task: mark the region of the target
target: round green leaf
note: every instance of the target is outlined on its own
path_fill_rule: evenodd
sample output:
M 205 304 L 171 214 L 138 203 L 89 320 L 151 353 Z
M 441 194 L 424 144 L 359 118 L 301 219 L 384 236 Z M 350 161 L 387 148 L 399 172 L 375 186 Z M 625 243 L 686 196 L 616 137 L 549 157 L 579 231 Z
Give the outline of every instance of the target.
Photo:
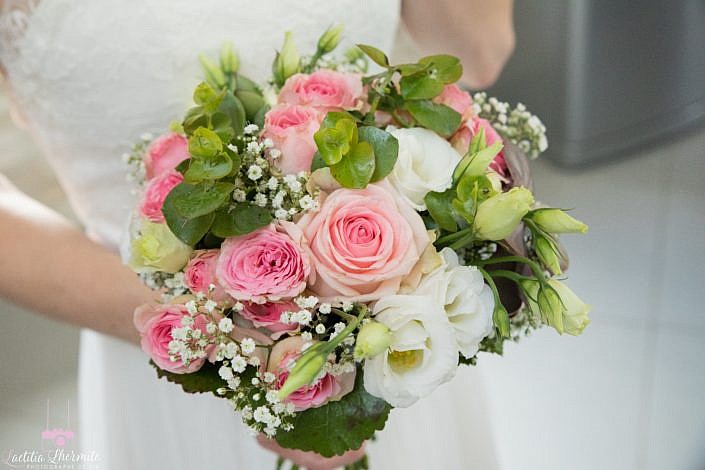
M 225 177 L 232 171 L 233 163 L 227 153 L 222 152 L 214 157 L 208 157 L 204 158 L 192 159 L 188 168 L 184 174 L 184 178 L 187 183 L 198 183 L 207 180 L 219 179 Z
M 449 189 L 442 193 L 436 192 L 430 192 L 425 196 L 424 201 L 427 207 L 429 213 L 438 226 L 447 231 L 454 232 L 457 230 L 457 224 L 453 214 L 452 201 L 455 196 L 455 191 Z
M 428 100 L 413 100 L 405 103 L 405 107 L 416 121 L 423 126 L 434 131 L 443 137 L 448 138 L 460 127 L 461 117 L 459 113 L 447 106 L 434 103 Z
M 194 185 L 186 183 L 182 183 L 176 186 L 170 193 L 166 199 L 170 198 L 177 213 L 182 217 L 189 219 L 195 218 L 215 211 L 227 200 L 234 187 L 232 183 L 218 182 L 214 184 L 202 183 Z
M 211 130 L 204 127 L 198 127 L 188 139 L 188 148 L 191 155 L 195 157 L 214 157 L 223 150 L 222 142 L 217 134 Z
M 398 140 L 391 134 L 381 129 L 370 126 L 364 126 L 359 128 L 359 139 L 372 145 L 375 157 L 375 167 L 374 172 L 371 178 L 371 182 L 379 181 L 388 175 L 393 169 L 398 157 L 398 151 L 399 147 Z
M 171 231 L 182 241 L 190 246 L 194 246 L 208 231 L 213 221 L 215 214 L 213 213 L 194 218 L 186 218 L 180 215 L 174 207 L 173 200 L 171 193 L 167 197 L 163 205 L 162 210 L 166 222 Z
M 215 219 L 211 228 L 212 233 L 217 236 L 223 238 L 244 235 L 267 225 L 272 221 L 272 217 L 270 213 L 267 209 L 248 203 L 239 203 L 233 210 L 225 209 L 218 210 L 215 215 Z
M 246 114 L 247 119 L 254 122 L 254 118 L 259 110 L 266 104 L 261 94 L 255 91 L 239 90 L 236 93 L 237 98 L 241 101 Z
M 244 108 L 242 102 L 231 93 L 226 92 L 220 104 L 216 110 L 225 114 L 230 118 L 230 126 L 234 131 L 234 135 L 238 136 L 243 134 L 246 118 L 246 113 Z
M 424 71 L 416 74 L 402 77 L 400 84 L 402 97 L 405 99 L 430 99 L 439 95 L 443 90 L 444 86 L 443 82 L 438 79 L 431 76 L 428 72 Z
M 463 69 L 459 59 L 457 57 L 449 55 L 431 55 L 423 58 L 419 60 L 419 64 L 426 65 L 430 65 L 430 70 L 434 71 L 436 77 L 442 82 L 446 84 L 454 83 L 460 79 L 463 73 Z
M 343 186 L 347 188 L 360 189 L 366 187 L 371 179 L 375 169 L 375 156 L 373 148 L 368 142 L 359 142 L 350 148 L 350 152 L 337 163 L 330 167 L 332 176 Z

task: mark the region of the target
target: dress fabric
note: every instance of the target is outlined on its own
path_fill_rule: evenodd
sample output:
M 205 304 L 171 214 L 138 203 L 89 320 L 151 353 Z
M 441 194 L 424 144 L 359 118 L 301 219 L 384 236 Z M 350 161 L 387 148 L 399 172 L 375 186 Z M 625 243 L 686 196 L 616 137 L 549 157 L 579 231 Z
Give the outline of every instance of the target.
M 285 30 L 291 30 L 301 52 L 311 51 L 319 34 L 332 24 L 345 24 L 346 43 L 364 42 L 389 50 L 399 23 L 400 0 L 54 0 L 14 2 L 6 0 L 0 24 L 1 60 L 15 106 L 56 172 L 74 210 L 91 238 L 117 251 L 135 203 L 120 156 L 145 132 L 161 134 L 172 120 L 179 120 L 191 103 L 191 92 L 202 77 L 197 57 L 200 52 L 215 57 L 224 41 L 232 41 L 239 55 L 242 72 L 257 81 L 267 77 L 275 49 L 281 46 Z M 88 330 L 82 332 L 79 381 L 80 437 L 82 448 L 101 455 L 100 470 L 221 469 L 272 469 L 276 457 L 259 447 L 224 399 L 183 393 L 177 386 L 158 379 L 139 348 Z M 478 370 L 460 369 L 455 379 L 409 409 L 393 411 L 385 431 L 368 447 L 372 466 L 379 469 L 466 468 L 489 469 L 496 467 L 488 407 Z

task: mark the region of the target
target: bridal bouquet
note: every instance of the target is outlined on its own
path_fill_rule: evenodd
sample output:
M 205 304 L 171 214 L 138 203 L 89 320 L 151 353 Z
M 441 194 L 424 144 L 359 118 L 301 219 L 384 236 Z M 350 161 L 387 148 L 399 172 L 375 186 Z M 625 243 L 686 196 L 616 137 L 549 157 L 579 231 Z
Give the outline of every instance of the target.
M 532 195 L 527 156 L 535 157 L 546 148 L 545 127 L 521 105 L 514 107 L 483 94 L 469 95 L 455 83 L 463 73 L 458 59 L 448 55 L 427 56 L 414 63 L 394 65 L 376 48 L 361 44 L 337 58 L 331 54 L 340 41 L 341 29 L 332 27 L 321 36 L 314 54 L 300 57 L 289 34 L 274 60 L 271 80 L 257 84 L 238 72 L 238 60 L 231 46 L 224 47 L 218 64 L 201 56 L 205 79 L 193 92 L 194 105 L 170 132 L 155 139 L 147 135 L 125 156 L 142 190 L 132 229 L 129 264 L 150 287 L 161 292 L 163 302 L 138 308 L 133 319 L 157 373 L 190 393 L 209 392 L 228 401 L 249 427 L 285 447 L 334 456 L 359 447 L 383 426 L 392 407 L 408 407 L 454 377 L 459 365 L 476 363 L 480 352 L 502 353 L 503 344 L 545 324 L 569 335 L 579 335 L 588 323 L 588 307 L 560 279 L 568 261 L 557 234 L 588 231 L 586 226 L 561 209 L 538 204 Z

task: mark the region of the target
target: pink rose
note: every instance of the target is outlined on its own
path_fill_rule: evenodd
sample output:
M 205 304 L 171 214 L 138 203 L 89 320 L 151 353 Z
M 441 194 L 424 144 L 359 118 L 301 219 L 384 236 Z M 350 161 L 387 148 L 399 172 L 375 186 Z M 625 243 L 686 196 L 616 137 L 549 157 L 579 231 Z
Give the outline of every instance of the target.
M 178 164 L 190 157 L 188 150 L 188 140 L 183 136 L 176 133 L 172 133 L 158 137 L 152 142 L 144 159 L 146 174 L 146 178 L 150 179 L 167 171 L 175 169 Z
M 479 131 L 480 129 L 484 129 L 485 137 L 488 147 L 496 142 L 503 141 L 497 132 L 487 120 L 477 117 L 473 117 L 462 126 L 451 138 L 451 143 L 456 150 L 461 154 L 465 154 L 472 139 Z M 508 177 L 508 173 L 503 150 L 499 153 L 490 164 L 489 167 L 499 174 L 505 181 Z
M 313 136 L 319 129 L 324 114 L 314 108 L 297 105 L 280 104 L 269 110 L 265 116 L 263 136 L 272 140 L 275 147 L 281 151 L 281 155 L 275 162 L 276 166 L 284 173 L 291 174 L 310 170 L 312 158 L 317 149 Z
M 263 304 L 259 304 L 251 302 L 246 302 L 243 309 L 239 312 L 241 316 L 252 322 L 255 327 L 263 327 L 274 333 L 273 337 L 277 338 L 285 332 L 296 330 L 299 326 L 296 324 L 285 324 L 280 322 L 281 314 L 285 312 L 295 312 L 301 309 L 293 302 L 288 301 L 284 302 L 268 302 Z
M 362 106 L 363 87 L 360 75 L 356 74 L 339 72 L 325 69 L 321 69 L 311 74 L 295 74 L 288 79 L 282 88 L 279 95 L 279 103 L 295 104 L 327 108 L 358 109 Z
M 205 361 L 205 357 L 193 360 L 186 366 L 181 360 L 172 361 L 169 356 L 169 343 L 173 340 L 172 329 L 182 327 L 182 318 L 190 316 L 185 306 L 177 304 L 147 304 L 135 309 L 134 323 L 141 336 L 141 347 L 151 358 L 158 367 L 167 371 L 180 374 L 191 373 L 199 370 Z M 203 315 L 198 315 L 195 319 L 192 329 L 201 329 L 205 338 L 207 320 Z
M 228 238 L 223 242 L 216 268 L 216 275 L 220 283 L 231 296 L 240 300 L 250 300 L 260 303 L 294 297 L 305 289 L 310 270 L 309 258 L 301 247 L 303 239 L 301 230 L 293 223 L 283 221 L 243 236 Z
M 448 106 L 460 114 L 464 122 L 472 117 L 472 98 L 469 93 L 463 90 L 457 84 L 450 84 L 445 86 L 441 94 L 434 98 L 434 102 Z
M 217 302 L 224 302 L 230 298 L 216 279 L 216 264 L 221 250 L 216 249 L 200 250 L 196 251 L 184 270 L 184 281 L 186 285 L 194 294 L 200 292 L 207 295 L 213 300 Z M 209 292 L 209 285 L 215 285 L 213 292 Z
M 139 209 L 140 215 L 155 223 L 164 223 L 165 220 L 162 211 L 164 201 L 173 188 L 183 181 L 183 175 L 175 170 L 169 170 L 157 176 L 148 182 Z
M 351 391 L 354 385 L 355 371 L 337 376 L 326 374 L 310 386 L 303 386 L 289 395 L 283 402 L 294 404 L 296 411 L 319 407 L 331 401 L 338 400 Z M 268 371 L 276 375 L 275 388 L 279 390 L 288 377 L 290 368 L 299 356 L 304 342 L 299 335 L 278 342 L 272 349 L 268 364 Z
M 364 302 L 376 300 L 383 296 L 397 293 L 402 280 L 412 269 L 430 241 L 421 217 L 385 180 L 360 190 L 338 189 L 329 194 L 322 203 L 319 212 L 305 214 L 298 223 L 309 243 L 308 248 L 316 270 L 316 278 L 310 288 L 318 296 L 328 300 L 344 299 Z

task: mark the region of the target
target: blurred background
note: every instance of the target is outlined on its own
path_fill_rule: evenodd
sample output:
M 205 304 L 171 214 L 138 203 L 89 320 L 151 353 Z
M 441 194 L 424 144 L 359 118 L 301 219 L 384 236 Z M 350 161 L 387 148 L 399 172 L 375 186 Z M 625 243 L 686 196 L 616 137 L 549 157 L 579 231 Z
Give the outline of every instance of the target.
M 513 103 L 519 100 L 542 117 L 548 128 L 549 153 L 533 164 L 537 199 L 570 208 L 591 227 L 589 235 L 563 237 L 571 256 L 570 286 L 593 306 L 592 322 L 580 338 L 561 337 L 549 328 L 507 348 L 504 358 L 483 355 L 478 363 L 492 399 L 499 455 L 503 468 L 524 470 L 601 469 L 705 470 L 705 270 L 705 84 L 705 1 L 684 1 L 666 2 L 621 2 L 601 1 L 516 1 L 517 49 L 499 82 L 489 92 Z M 46 402 L 51 399 L 50 419 L 52 427 L 66 426 L 66 402 L 75 407 L 79 331 L 0 302 L 0 376 L 0 450 L 36 447 L 47 419 Z M 26 193 L 72 218 L 70 209 L 51 172 L 28 136 L 12 126 L 5 99 L 0 100 L 0 171 Z M 401 33 L 396 57 L 416 55 L 413 44 Z M 80 423 L 71 422 L 72 429 L 79 432 Z

